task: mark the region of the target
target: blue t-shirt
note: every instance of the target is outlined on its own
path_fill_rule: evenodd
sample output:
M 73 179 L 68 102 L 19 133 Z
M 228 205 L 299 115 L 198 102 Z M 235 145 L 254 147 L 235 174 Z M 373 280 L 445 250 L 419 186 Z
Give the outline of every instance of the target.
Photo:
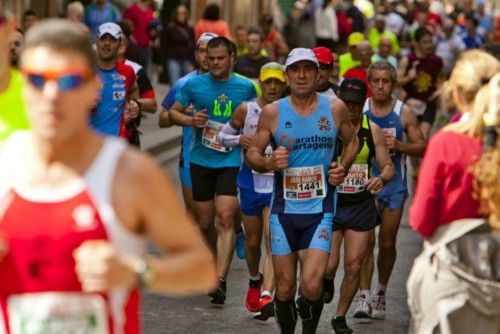
M 181 149 L 179 163 L 179 167 L 185 168 L 189 168 L 190 158 L 190 152 L 193 134 L 193 130 L 191 126 L 183 126 L 182 130 Z M 165 97 L 162 103 L 162 107 L 168 110 L 172 107 L 175 102 L 178 93 L 188 80 L 198 75 L 198 71 L 195 70 L 182 77 L 174 84 L 169 92 Z
M 294 111 L 288 97 L 278 100 L 278 119 L 276 132 L 272 139 L 273 150 L 282 145 L 289 149 L 288 167 L 286 171 L 276 171 L 274 178 L 274 188 L 271 207 L 271 214 L 300 214 L 335 213 L 336 201 L 335 187 L 328 182 L 328 171 L 334 158 L 336 140 L 338 132 L 331 112 L 330 99 L 326 96 L 318 95 L 318 103 L 315 112 L 308 116 L 302 116 Z
M 118 66 L 115 69 L 107 70 L 98 69 L 98 74 L 102 83 L 100 98 L 101 98 L 96 107 L 96 109 L 91 115 L 91 125 L 96 131 L 104 135 L 119 136 L 120 132 L 120 126 L 122 121 L 125 105 L 127 93 L 126 80 L 124 75 L 120 74 Z
M 233 113 L 238 105 L 257 96 L 255 88 L 251 81 L 248 79 L 232 74 L 229 80 L 223 81 L 218 81 L 213 79 L 210 73 L 206 73 L 189 79 L 180 90 L 175 99 L 185 107 L 193 103 L 195 111 L 206 109 L 209 117 L 209 125 L 202 129 L 195 129 L 195 136 L 191 150 L 191 163 L 210 168 L 239 167 L 241 163 L 240 148 L 239 146 L 227 151 L 220 145 L 216 143 L 217 127 L 221 127 L 230 120 Z

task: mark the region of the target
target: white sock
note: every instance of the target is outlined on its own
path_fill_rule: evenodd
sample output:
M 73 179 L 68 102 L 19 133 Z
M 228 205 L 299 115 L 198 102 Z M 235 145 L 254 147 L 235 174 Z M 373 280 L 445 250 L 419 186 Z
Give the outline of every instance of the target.
M 377 287 L 376 289 L 378 289 L 374 292 L 379 293 L 377 292 L 382 291 L 385 295 L 386 287 L 387 286 L 382 285 L 379 283 L 378 282 Z
M 266 290 L 264 290 L 263 292 L 262 290 L 261 297 L 268 296 L 272 298 L 272 293 L 270 291 Z
M 259 274 L 255 276 L 250 276 L 250 280 L 255 281 L 259 281 L 261 279 L 261 275 Z
M 370 290 L 360 290 L 360 296 L 363 295 L 364 295 L 366 301 L 369 302 L 371 299 L 371 295 Z

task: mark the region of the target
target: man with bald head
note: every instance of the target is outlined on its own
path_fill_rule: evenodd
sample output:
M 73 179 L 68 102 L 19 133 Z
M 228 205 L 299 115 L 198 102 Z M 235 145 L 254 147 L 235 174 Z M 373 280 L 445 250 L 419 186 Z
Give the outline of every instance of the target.
M 378 49 L 379 45 L 382 38 L 385 37 L 389 39 L 392 47 L 392 55 L 398 55 L 400 51 L 400 48 L 397 36 L 392 32 L 386 29 L 386 17 L 381 14 L 376 14 L 374 21 L 374 27 L 370 29 L 367 34 L 367 38 L 371 45 L 373 49 Z
M 344 75 L 344 78 L 356 78 L 361 80 L 368 84 L 368 74 L 367 70 L 372 62 L 372 57 L 374 53 L 369 41 L 365 40 L 359 43 L 356 50 L 359 58 L 360 64 L 357 66 L 348 70 Z M 369 88 L 366 95 L 369 97 L 371 96 L 371 91 Z
M 398 62 L 397 58 L 392 55 L 392 47 L 390 39 L 386 37 L 382 37 L 379 43 L 378 48 L 378 52 L 373 55 L 372 60 L 373 63 L 380 60 L 384 60 L 388 62 L 397 69 L 398 67 Z

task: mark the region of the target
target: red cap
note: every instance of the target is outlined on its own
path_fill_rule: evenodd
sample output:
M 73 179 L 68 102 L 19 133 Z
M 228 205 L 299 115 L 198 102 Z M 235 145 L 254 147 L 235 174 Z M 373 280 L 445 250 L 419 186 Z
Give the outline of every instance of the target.
M 312 49 L 317 59 L 320 64 L 324 64 L 331 65 L 334 61 L 332 53 L 328 48 L 321 46 L 319 46 Z

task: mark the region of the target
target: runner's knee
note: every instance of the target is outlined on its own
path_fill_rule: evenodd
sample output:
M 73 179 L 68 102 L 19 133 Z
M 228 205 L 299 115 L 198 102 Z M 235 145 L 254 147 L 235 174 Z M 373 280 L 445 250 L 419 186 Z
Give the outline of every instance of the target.
M 392 252 L 396 250 L 395 247 L 395 240 L 391 238 L 381 238 L 379 241 L 379 251 L 386 252 Z
M 294 298 L 296 290 L 295 286 L 295 282 L 292 280 L 288 280 L 283 278 L 279 279 L 278 277 L 275 277 L 276 288 L 276 292 L 280 299 L 285 300 L 289 299 Z
M 323 277 L 317 277 L 317 275 L 309 275 L 302 273 L 301 284 L 301 289 L 303 294 L 308 298 L 312 300 L 315 300 L 321 294 L 322 288 Z
M 361 271 L 362 257 L 358 257 L 353 259 L 347 260 L 344 264 L 345 271 L 346 275 L 353 276 L 355 276 L 359 275 L 360 271 Z
M 246 233 L 245 237 L 247 246 L 251 248 L 260 248 L 261 242 L 261 238 L 258 234 L 254 234 Z
M 229 229 L 234 227 L 234 222 L 235 214 L 234 210 L 226 209 L 222 209 L 224 210 L 218 210 L 217 213 L 217 217 L 218 227 L 224 229 Z

